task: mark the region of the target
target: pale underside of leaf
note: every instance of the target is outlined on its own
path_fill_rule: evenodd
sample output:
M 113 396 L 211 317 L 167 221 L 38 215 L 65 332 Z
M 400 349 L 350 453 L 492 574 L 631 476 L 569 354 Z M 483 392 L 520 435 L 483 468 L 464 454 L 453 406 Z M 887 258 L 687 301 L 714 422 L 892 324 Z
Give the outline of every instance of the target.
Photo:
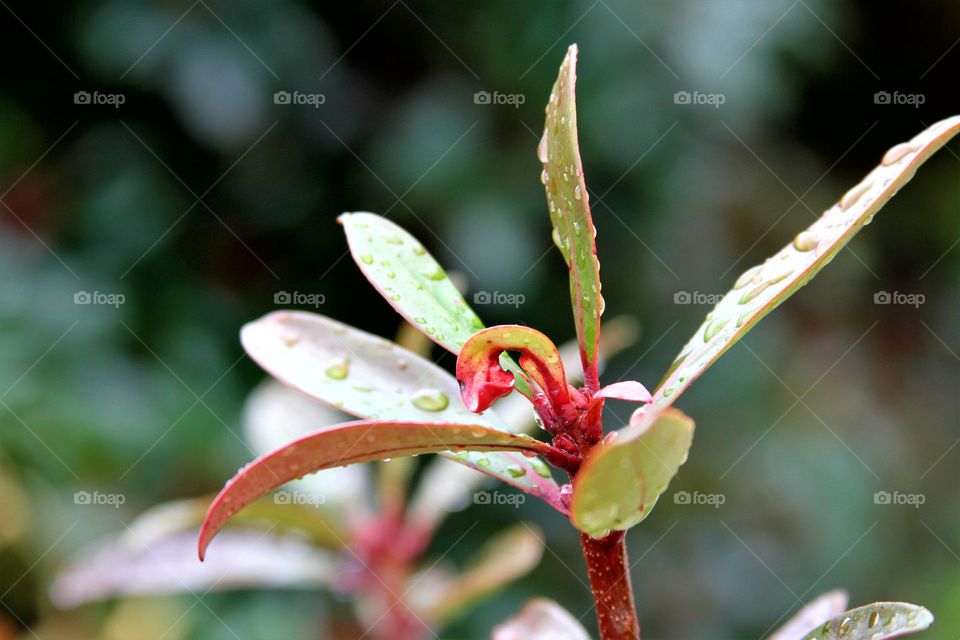
M 399 313 L 438 344 L 455 354 L 472 334 L 484 326 L 440 265 L 411 234 L 387 219 L 372 213 L 343 213 L 339 219 L 345 230 L 351 254 L 363 273 L 374 286 Z
M 363 419 L 445 422 L 481 425 L 508 432 L 510 427 L 491 410 L 477 415 L 466 410 L 461 401 L 459 385 L 451 375 L 431 362 L 384 339 L 317 314 L 289 311 L 273 312 L 245 326 L 241 332 L 241 341 L 250 357 L 280 381 L 316 399 Z M 512 453 L 491 453 L 481 456 L 468 451 L 454 455 L 448 451 L 440 454 L 541 498 L 566 513 L 559 499 L 559 488 L 545 463 Z M 542 473 L 535 473 L 531 464 Z
M 492 640 L 590 640 L 590 636 L 577 619 L 554 601 L 542 597 L 530 601 L 515 615 L 494 629 L 492 635 Z
M 588 203 L 589 197 L 584 178 L 578 141 L 575 95 L 577 48 L 575 44 L 568 49 L 546 108 L 546 121 L 543 136 L 538 147 L 538 156 L 544 167 L 541 179 L 545 187 L 555 242 L 563 255 L 570 272 L 571 297 L 587 385 L 595 392 L 597 383 L 594 375 L 597 355 L 600 321 L 603 305 L 595 240 L 595 231 Z
M 796 236 L 793 241 L 765 262 L 744 272 L 737 280 L 734 288 L 721 299 L 675 360 L 654 394 L 654 404 L 659 410 L 672 404 L 691 383 L 762 318 L 810 280 L 821 269 L 828 264 L 846 243 L 871 220 L 876 213 L 905 184 L 913 177 L 918 167 L 960 131 L 960 116 L 954 116 L 931 126 L 907 142 L 894 146 L 884 156 L 882 162 L 807 229 Z
M 835 617 L 846 611 L 849 599 L 846 590 L 836 590 L 821 595 L 807 604 L 774 633 L 767 640 L 801 640 L 810 630 Z
M 202 565 L 196 562 L 196 539 L 194 531 L 151 541 L 149 545 L 130 545 L 125 539 L 113 539 L 80 554 L 55 578 L 51 587 L 51 599 L 59 608 L 72 608 L 86 603 L 127 596 L 153 596 L 181 593 L 204 593 L 208 591 L 257 588 L 314 588 L 328 585 L 336 574 L 336 560 L 329 553 L 312 547 L 298 538 L 289 536 L 283 537 L 261 531 L 230 530 L 222 533 L 218 543 L 221 554 Z
M 934 621 L 933 615 L 924 607 L 902 602 L 880 602 L 856 608 L 835 617 L 802 636 L 802 640 L 884 640 L 914 633 L 928 628 Z
M 477 456 L 478 467 L 483 467 L 483 452 L 513 451 L 518 452 L 545 453 L 549 446 L 530 437 L 510 434 L 481 425 L 466 425 L 458 423 L 440 423 L 359 421 L 330 427 L 308 435 L 254 461 L 243 468 L 225 485 L 210 507 L 202 528 L 199 543 L 199 554 L 202 560 L 207 545 L 220 528 L 242 508 L 280 486 L 306 474 L 337 466 L 381 460 L 395 457 L 444 452 L 450 450 L 469 450 Z
M 472 604 L 528 573 L 539 563 L 543 552 L 543 534 L 533 525 L 522 522 L 491 537 L 469 562 L 465 570 L 447 585 L 442 595 L 429 605 L 424 612 L 426 619 L 442 623 L 459 614 Z
M 604 443 L 592 449 L 574 479 L 574 490 L 570 517 L 578 529 L 593 537 L 603 537 L 612 530 L 625 530 L 639 523 L 649 514 L 656 502 L 687 457 L 692 440 L 694 425 L 691 419 L 676 409 L 670 409 L 658 414 L 637 412 L 638 419 L 628 427 L 620 431 L 612 442 Z

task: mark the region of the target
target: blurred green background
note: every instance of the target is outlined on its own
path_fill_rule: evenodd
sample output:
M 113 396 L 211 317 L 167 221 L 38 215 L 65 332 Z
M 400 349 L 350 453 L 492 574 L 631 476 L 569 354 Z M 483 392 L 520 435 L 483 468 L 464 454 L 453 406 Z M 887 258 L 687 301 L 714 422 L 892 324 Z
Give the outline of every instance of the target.
M 518 322 L 537 326 L 559 342 L 573 336 L 563 263 L 551 243 L 535 148 L 549 91 L 567 44 L 580 45 L 578 104 L 582 153 L 594 211 L 608 317 L 627 313 L 641 324 L 639 343 L 609 362 L 604 380 L 629 375 L 652 387 L 709 308 L 708 297 L 726 291 L 741 271 L 779 249 L 878 162 L 885 149 L 960 109 L 960 4 L 944 0 L 917 4 L 804 0 L 377 2 L 117 1 L 3 3 L 4 81 L 0 94 L 0 545 L 0 638 L 108 638 L 124 614 L 138 621 L 139 637 L 195 638 L 232 638 L 222 621 L 246 638 L 317 638 L 317 618 L 346 604 L 320 592 L 247 592 L 182 598 L 56 610 L 48 600 L 49 579 L 71 554 L 160 501 L 214 491 L 250 456 L 235 435 L 241 403 L 263 373 L 243 355 L 236 335 L 241 324 L 272 310 L 277 292 L 323 294 L 319 312 L 382 335 L 394 335 L 399 319 L 358 274 L 334 217 L 346 210 L 376 211 L 405 226 L 476 291 L 523 294 L 524 304 L 476 306 L 485 323 Z M 765 321 L 692 388 L 679 404 L 699 424 L 691 456 L 654 515 L 629 534 L 641 622 L 647 638 L 755 638 L 815 594 L 843 585 L 855 604 L 898 598 L 927 605 L 939 619 L 927 638 L 960 637 L 960 356 L 960 146 L 954 141 L 815 282 Z M 532 575 L 474 609 L 441 637 L 480 638 L 534 594 L 550 596 L 579 616 L 591 608 L 575 531 L 558 516 L 529 502 L 521 508 L 474 505 L 446 521 L 430 551 L 457 559 L 521 514 L 546 529 L 549 551 Z M 98 490 L 127 496 L 121 508 L 74 504 L 74 492 Z M 723 495 L 721 506 L 676 504 L 674 490 Z M 878 490 L 923 495 L 922 506 L 875 504 Z M 77 292 L 123 295 L 123 304 L 74 304 Z M 275 104 L 278 92 L 323 95 L 323 104 Z M 923 295 L 920 305 L 874 303 L 882 292 Z M 683 93 L 722 96 L 723 105 L 683 104 Z M 476 93 L 521 97 L 487 105 Z M 607 424 L 622 425 L 628 412 L 617 405 Z M 118 93 L 124 104 L 92 104 Z

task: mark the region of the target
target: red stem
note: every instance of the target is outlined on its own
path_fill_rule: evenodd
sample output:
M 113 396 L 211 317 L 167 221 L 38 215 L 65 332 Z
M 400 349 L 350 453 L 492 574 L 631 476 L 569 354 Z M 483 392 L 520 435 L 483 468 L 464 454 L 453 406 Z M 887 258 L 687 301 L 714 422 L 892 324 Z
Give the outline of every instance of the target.
M 585 534 L 581 534 L 581 543 L 595 604 L 601 640 L 639 640 L 639 625 L 636 614 L 629 570 L 624 532 L 617 532 L 600 539 L 595 539 Z

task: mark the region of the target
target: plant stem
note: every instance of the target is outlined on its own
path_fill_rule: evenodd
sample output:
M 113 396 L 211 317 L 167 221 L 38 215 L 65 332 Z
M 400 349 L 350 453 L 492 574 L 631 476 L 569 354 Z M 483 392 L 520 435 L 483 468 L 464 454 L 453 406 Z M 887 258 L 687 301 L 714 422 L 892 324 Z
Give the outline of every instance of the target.
M 594 599 L 601 640 L 639 640 L 639 625 L 636 614 L 626 550 L 625 532 L 617 532 L 600 539 L 595 539 L 581 532 L 581 544 L 587 567 L 590 584 Z

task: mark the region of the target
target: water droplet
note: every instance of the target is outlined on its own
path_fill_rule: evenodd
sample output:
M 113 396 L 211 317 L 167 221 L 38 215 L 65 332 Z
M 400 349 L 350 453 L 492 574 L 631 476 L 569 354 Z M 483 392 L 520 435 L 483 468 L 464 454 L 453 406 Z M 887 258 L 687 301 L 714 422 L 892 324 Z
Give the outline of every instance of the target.
M 883 166 L 889 166 L 901 160 L 907 155 L 916 151 L 917 150 L 917 146 L 908 142 L 896 145 L 888 150 L 884 155 L 881 162 Z
M 705 329 L 703 338 L 704 342 L 708 342 L 719 333 L 721 329 L 728 324 L 730 318 L 719 318 L 708 323 Z
M 675 387 L 672 386 L 667 388 L 663 391 L 663 397 L 668 398 L 673 395 L 675 391 Z
M 549 176 L 548 172 L 544 169 L 541 173 L 540 176 L 540 180 L 543 185 L 547 185 L 547 184 L 549 180 Z
M 402 297 L 398 294 L 394 294 L 390 296 L 390 299 L 395 302 L 400 300 L 401 298 Z
M 426 321 L 427 320 L 423 317 L 415 317 L 414 320 L 417 324 L 424 324 Z
M 399 245 L 403 245 L 403 240 L 399 237 L 394 236 L 387 238 L 386 241 L 388 244 Z
M 447 395 L 440 391 L 435 389 L 421 389 L 414 393 L 411 399 L 413 405 L 419 409 L 426 411 L 435 412 L 442 411 L 449 406 L 449 399 Z
M 476 459 L 476 464 L 482 468 L 490 468 L 491 462 L 488 458 L 484 457 L 480 457 Z
M 863 181 L 846 192 L 840 200 L 840 205 L 841 209 L 846 210 L 855 204 L 870 188 L 870 183 L 867 181 Z
M 421 256 L 425 255 L 426 251 L 424 247 L 418 245 L 413 248 L 414 255 Z
M 577 185 L 574 190 L 574 197 L 577 201 L 582 199 L 582 195 L 581 186 Z
M 809 231 L 802 231 L 793 239 L 793 246 L 797 251 L 804 252 L 812 250 L 816 247 L 819 241 L 819 237 L 815 232 Z
M 482 428 L 477 428 L 470 431 L 473 437 L 478 439 L 482 438 L 487 434 L 487 430 Z
M 440 281 L 445 279 L 446 275 L 442 268 L 437 265 L 434 270 L 427 274 L 428 279 L 435 281 Z
M 545 462 L 538 458 L 532 458 L 529 460 L 529 464 L 538 475 L 545 478 L 550 478 L 551 474 L 549 469 Z
M 746 323 L 753 314 L 752 312 L 748 312 L 741 315 L 737 320 L 735 327 L 739 329 L 741 327 Z
M 360 258 L 363 263 L 368 265 L 372 264 L 374 259 L 372 255 L 366 254 L 360 256 Z
M 538 144 L 537 151 L 537 156 L 540 162 L 545 164 L 549 162 L 548 145 L 548 138 L 546 130 L 540 140 Z
M 838 636 L 841 638 L 848 636 L 853 629 L 853 620 L 849 617 L 845 617 L 841 622 L 838 627 Z
M 523 477 L 528 472 L 524 468 L 518 465 L 511 465 L 507 467 L 507 471 L 511 477 L 516 478 Z
M 868 622 L 868 628 L 874 628 L 879 620 L 879 611 L 873 611 L 870 616 Z
M 384 274 L 390 279 L 394 279 L 396 277 L 396 273 L 392 271 L 388 271 Z
M 554 227 L 551 234 L 554 244 L 562 251 L 564 248 L 561 240 L 559 228 L 558 227 Z
M 342 380 L 348 377 L 349 369 L 349 360 L 344 357 L 333 359 L 328 363 L 324 371 L 325 374 L 330 378 L 336 380 Z
M 734 290 L 740 289 L 753 282 L 755 277 L 759 275 L 760 270 L 762 269 L 762 265 L 757 265 L 750 268 L 739 276 L 733 287 Z

